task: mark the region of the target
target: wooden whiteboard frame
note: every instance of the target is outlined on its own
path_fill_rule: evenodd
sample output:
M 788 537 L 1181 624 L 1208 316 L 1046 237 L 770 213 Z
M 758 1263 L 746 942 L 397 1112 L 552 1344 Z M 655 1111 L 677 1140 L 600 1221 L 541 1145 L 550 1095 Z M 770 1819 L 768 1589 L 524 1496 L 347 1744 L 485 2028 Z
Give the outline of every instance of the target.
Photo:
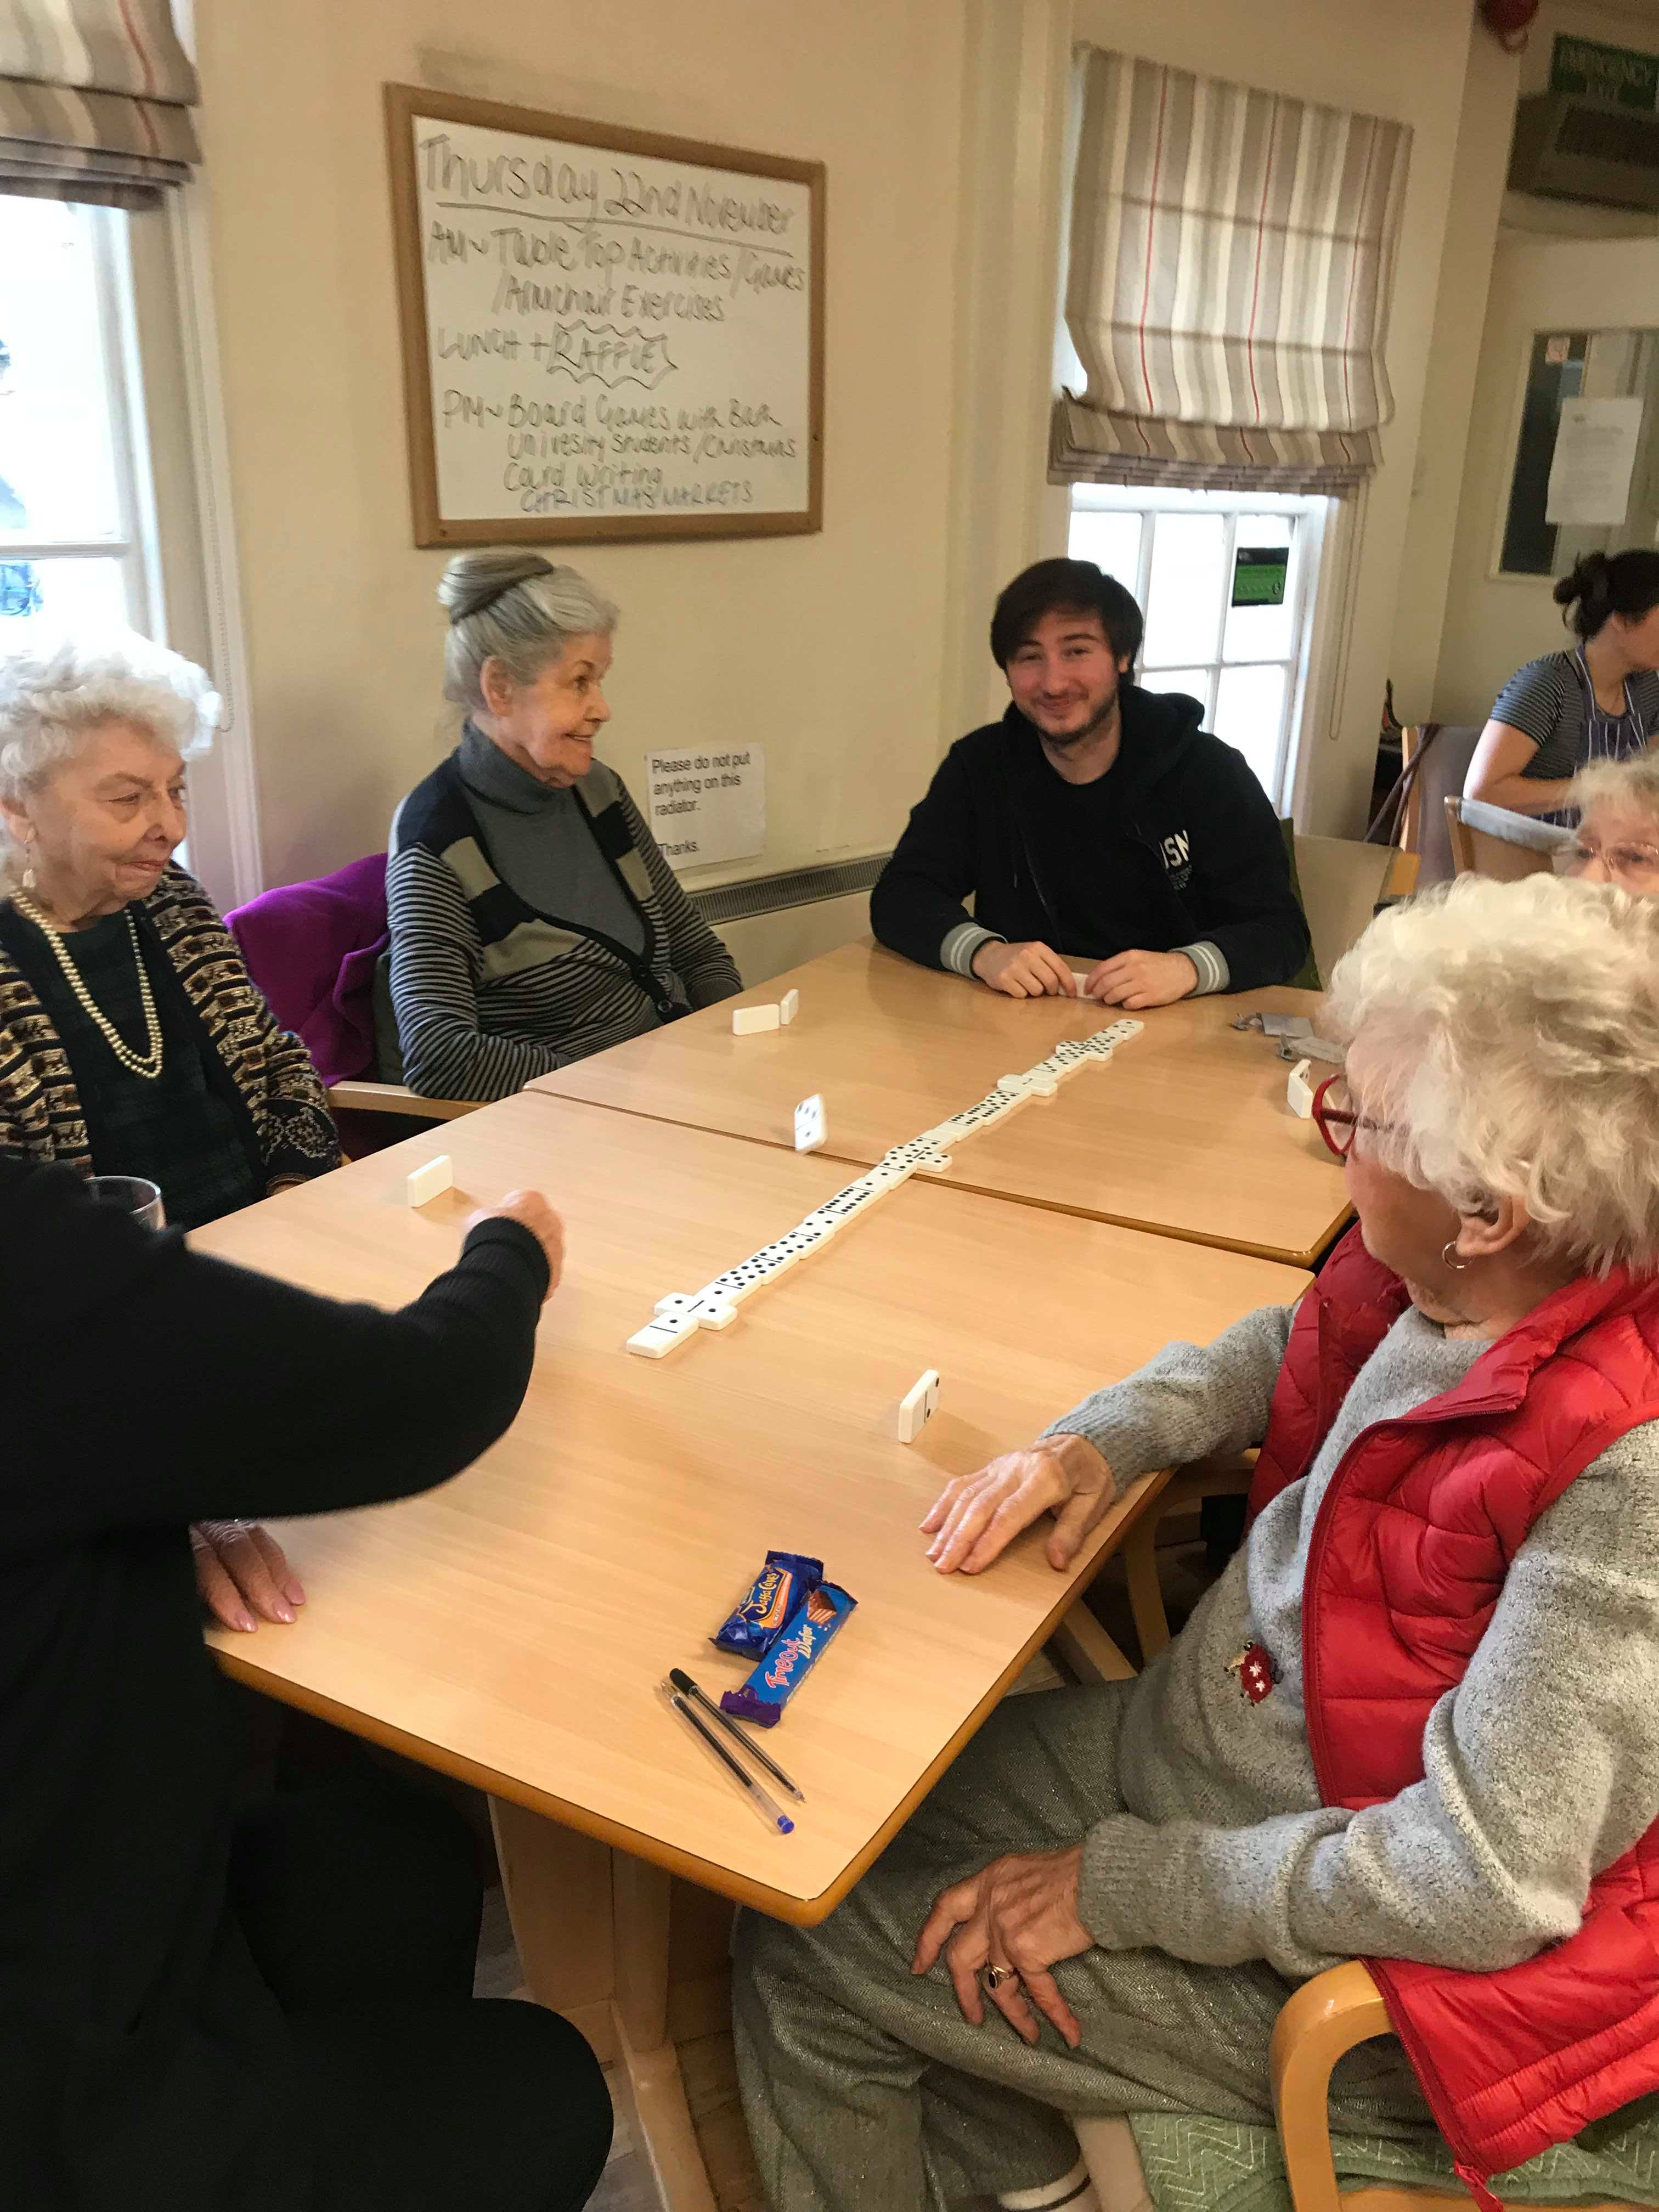
M 422 547 L 535 543 L 805 534 L 822 529 L 824 282 L 825 165 L 600 124 L 584 118 L 387 82 L 384 94 L 415 544 Z M 810 270 L 808 499 L 805 510 L 744 515 L 715 513 L 550 518 L 522 515 L 446 521 L 439 510 L 425 286 L 415 153 L 410 124 L 416 118 L 471 125 L 568 142 L 613 152 L 665 159 L 803 184 L 809 189 L 812 231 Z

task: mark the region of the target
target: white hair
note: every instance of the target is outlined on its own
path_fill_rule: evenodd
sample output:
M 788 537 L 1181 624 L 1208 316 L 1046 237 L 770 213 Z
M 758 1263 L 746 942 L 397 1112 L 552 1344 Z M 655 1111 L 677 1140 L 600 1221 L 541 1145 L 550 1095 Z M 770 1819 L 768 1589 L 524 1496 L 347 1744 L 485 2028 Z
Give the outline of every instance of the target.
M 1364 1041 L 1364 1112 L 1382 1126 L 1363 1141 L 1382 1162 L 1469 1214 L 1507 1196 L 1526 1206 L 1540 1253 L 1584 1272 L 1659 1267 L 1659 902 L 1540 874 L 1504 884 L 1470 875 L 1382 914 L 1334 969 L 1323 1024 L 1344 1045 Z
M 205 673 L 189 661 L 135 634 L 118 634 L 91 641 L 68 639 L 36 642 L 0 659 L 0 799 L 18 802 L 73 759 L 93 733 L 114 720 L 137 725 L 190 759 L 210 748 L 220 717 L 221 702 Z M 0 818 L 0 890 L 13 887 L 21 855 Z
M 515 684 L 528 684 L 560 656 L 573 636 L 612 634 L 618 620 L 618 609 L 573 567 L 556 565 L 533 551 L 503 547 L 457 554 L 447 565 L 436 594 L 451 617 L 445 655 L 445 697 L 472 712 L 484 708 L 481 672 L 487 659 L 497 659 Z
M 1582 818 L 1595 811 L 1642 817 L 1659 824 L 1659 755 L 1645 751 L 1621 761 L 1595 761 L 1579 770 L 1570 785 L 1565 804 L 1578 810 Z

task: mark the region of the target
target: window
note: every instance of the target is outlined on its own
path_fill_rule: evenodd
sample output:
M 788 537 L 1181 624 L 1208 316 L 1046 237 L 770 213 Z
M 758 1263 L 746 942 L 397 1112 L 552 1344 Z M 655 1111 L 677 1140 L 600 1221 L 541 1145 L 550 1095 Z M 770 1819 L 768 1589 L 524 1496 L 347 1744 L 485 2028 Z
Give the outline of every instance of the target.
M 0 651 L 37 617 L 52 627 L 130 628 L 160 634 L 150 496 L 141 394 L 137 387 L 125 215 L 116 210 L 0 193 Z
M 194 183 L 168 191 L 161 205 L 133 213 L 0 191 L 0 653 L 15 649 L 33 630 L 134 629 L 206 667 L 225 703 L 220 734 L 211 752 L 191 764 L 190 866 L 222 908 L 241 902 L 261 888 L 247 696 L 204 210 Z
M 1146 637 L 1137 675 L 1146 690 L 1188 692 L 1204 707 L 1203 725 L 1241 751 L 1281 815 L 1288 811 L 1311 632 L 1311 614 L 1330 500 L 1324 497 L 1079 484 L 1073 489 L 1069 533 L 1070 555 L 1095 562 L 1133 591 L 1146 616 Z

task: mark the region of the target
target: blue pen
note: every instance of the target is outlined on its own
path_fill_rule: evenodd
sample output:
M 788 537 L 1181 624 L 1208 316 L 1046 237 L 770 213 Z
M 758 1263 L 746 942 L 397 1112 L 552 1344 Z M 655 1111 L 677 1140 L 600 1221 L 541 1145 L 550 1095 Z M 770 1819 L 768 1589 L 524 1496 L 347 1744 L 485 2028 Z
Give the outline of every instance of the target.
M 782 1835 L 793 1832 L 795 1826 L 762 1786 L 750 1777 L 695 1713 L 688 1701 L 665 1680 L 659 1686 L 669 1693 L 669 1702 L 715 1755 L 747 1794 L 769 1826 Z

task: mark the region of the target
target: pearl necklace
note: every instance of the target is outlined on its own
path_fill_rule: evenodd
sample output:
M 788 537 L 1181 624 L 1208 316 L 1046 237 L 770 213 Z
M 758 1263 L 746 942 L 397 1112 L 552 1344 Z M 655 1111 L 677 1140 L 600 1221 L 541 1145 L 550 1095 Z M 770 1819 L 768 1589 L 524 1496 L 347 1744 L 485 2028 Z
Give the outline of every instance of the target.
M 155 1080 L 161 1072 L 164 1052 L 161 1028 L 135 922 L 130 908 L 125 915 L 146 1023 L 147 1048 L 143 1054 L 135 1053 L 95 1003 L 59 933 L 33 902 L 20 893 L 13 893 L 13 905 L 45 935 L 81 1007 L 98 1027 L 121 1066 L 143 1080 Z

